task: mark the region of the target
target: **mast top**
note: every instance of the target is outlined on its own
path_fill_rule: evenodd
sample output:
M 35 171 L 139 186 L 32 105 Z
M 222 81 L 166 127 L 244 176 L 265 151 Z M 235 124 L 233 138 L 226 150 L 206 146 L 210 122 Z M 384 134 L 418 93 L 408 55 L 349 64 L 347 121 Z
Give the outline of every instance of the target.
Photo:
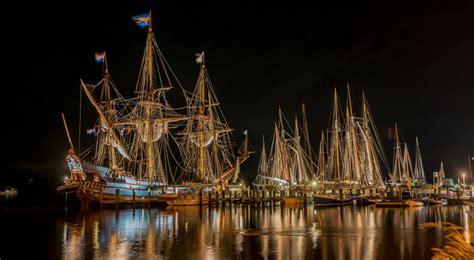
M 152 33 L 152 13 L 150 9 L 149 11 L 149 15 L 148 28 L 149 32 Z

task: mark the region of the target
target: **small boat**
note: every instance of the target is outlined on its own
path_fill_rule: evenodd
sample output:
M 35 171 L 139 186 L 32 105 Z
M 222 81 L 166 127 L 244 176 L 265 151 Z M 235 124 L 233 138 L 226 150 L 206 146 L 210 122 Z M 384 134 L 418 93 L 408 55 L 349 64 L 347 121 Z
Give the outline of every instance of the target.
M 432 198 L 428 199 L 428 204 L 431 205 L 447 205 L 447 200 L 443 199 L 435 199 Z
M 378 203 L 383 201 L 382 197 L 378 195 L 371 195 L 373 196 L 369 196 L 359 197 L 359 200 L 361 204 L 365 205 Z
M 424 204 L 423 202 L 414 200 L 407 200 L 404 202 L 406 206 L 412 207 L 416 207 L 423 206 Z
M 313 196 L 313 202 L 315 206 L 331 206 L 336 205 L 351 204 L 352 202 L 352 198 L 348 197 L 344 197 L 341 199 L 339 195 L 332 195 L 320 194 L 316 194 L 314 195 Z
M 17 189 L 12 187 L 7 187 L 4 191 L 0 191 L 0 196 L 4 196 L 6 197 L 13 196 L 17 196 Z
M 395 201 L 385 200 L 387 201 L 377 202 L 376 201 L 375 206 L 378 207 L 404 207 L 405 205 L 406 204 L 402 201 Z

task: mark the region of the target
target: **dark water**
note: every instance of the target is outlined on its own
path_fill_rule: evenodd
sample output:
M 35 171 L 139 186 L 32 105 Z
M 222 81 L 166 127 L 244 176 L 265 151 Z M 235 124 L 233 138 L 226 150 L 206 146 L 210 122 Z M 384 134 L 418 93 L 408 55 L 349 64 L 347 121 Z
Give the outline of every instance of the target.
M 419 229 L 417 225 L 430 221 L 447 221 L 455 223 L 466 228 L 465 237 L 470 239 L 469 226 L 474 224 L 474 208 L 463 206 L 435 206 L 407 209 L 386 209 L 369 206 L 352 206 L 316 209 L 312 206 L 288 208 L 278 206 L 261 208 L 254 208 L 242 206 L 202 208 L 190 207 L 147 209 L 108 209 L 85 211 L 73 211 L 60 208 L 0 207 L 0 224 L 2 239 L 0 250 L 1 259 L 183 259 L 369 259 L 428 259 L 432 254 L 430 247 L 443 245 L 443 232 L 435 229 L 426 231 Z

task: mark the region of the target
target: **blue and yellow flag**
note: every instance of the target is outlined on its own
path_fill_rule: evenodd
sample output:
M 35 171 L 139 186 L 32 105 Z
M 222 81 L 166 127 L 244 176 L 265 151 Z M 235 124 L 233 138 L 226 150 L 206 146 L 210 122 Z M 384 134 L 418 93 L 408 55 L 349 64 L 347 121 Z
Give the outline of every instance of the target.
M 137 15 L 132 17 L 133 21 L 139 26 L 142 28 L 149 26 L 150 22 L 151 22 L 151 18 L 149 13 L 147 13 L 145 14 Z

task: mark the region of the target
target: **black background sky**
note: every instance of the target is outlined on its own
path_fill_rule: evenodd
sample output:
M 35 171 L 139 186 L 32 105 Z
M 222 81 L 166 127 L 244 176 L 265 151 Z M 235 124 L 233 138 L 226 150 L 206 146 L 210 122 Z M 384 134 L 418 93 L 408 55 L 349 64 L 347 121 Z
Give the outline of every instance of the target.
M 312 8 L 269 7 L 255 4 L 237 4 L 226 6 L 203 4 L 190 6 L 186 4 L 145 4 L 122 5 L 117 3 L 99 4 L 76 3 L 48 4 L 43 1 L 23 6 L 18 3 L 4 10 L 2 21 L 3 62 L 6 82 L 2 83 L 3 142 L 1 161 L 10 171 L 25 170 L 44 173 L 60 178 L 65 175 L 65 157 L 68 147 L 60 116 L 61 111 L 67 114 L 76 142 L 79 99 L 79 78 L 91 83 L 99 81 L 102 67 L 94 62 L 94 51 L 107 51 L 113 79 L 124 96 L 130 96 L 135 86 L 147 32 L 133 24 L 130 16 L 153 10 L 153 24 L 160 47 L 185 89 L 192 90 L 198 74 L 198 67 L 194 62 L 194 54 L 206 49 L 206 63 L 222 107 L 238 141 L 242 138 L 241 132 L 247 129 L 254 148 L 260 150 L 262 133 L 270 139 L 279 104 L 289 119 L 300 112 L 300 102 L 306 102 L 312 144 L 317 147 L 321 130 L 327 127 L 333 87 L 338 87 L 341 101 L 345 101 L 345 85 L 349 80 L 356 103 L 360 102 L 361 90 L 365 91 L 382 138 L 388 158 L 392 157 L 392 147 L 388 140 L 388 129 L 398 122 L 402 138 L 414 152 L 415 136 L 419 136 L 427 174 L 438 169 L 440 161 L 444 161 L 449 175 L 459 177 L 459 171 L 467 170 L 467 154 L 474 154 L 474 2 L 428 1 L 424 4 L 364 4 L 316 5 Z M 255 174 L 258 157 L 257 153 L 242 169 L 249 179 Z M 89 108 L 82 131 L 95 121 L 95 114 Z M 182 98 L 180 91 L 175 88 L 167 95 Z

